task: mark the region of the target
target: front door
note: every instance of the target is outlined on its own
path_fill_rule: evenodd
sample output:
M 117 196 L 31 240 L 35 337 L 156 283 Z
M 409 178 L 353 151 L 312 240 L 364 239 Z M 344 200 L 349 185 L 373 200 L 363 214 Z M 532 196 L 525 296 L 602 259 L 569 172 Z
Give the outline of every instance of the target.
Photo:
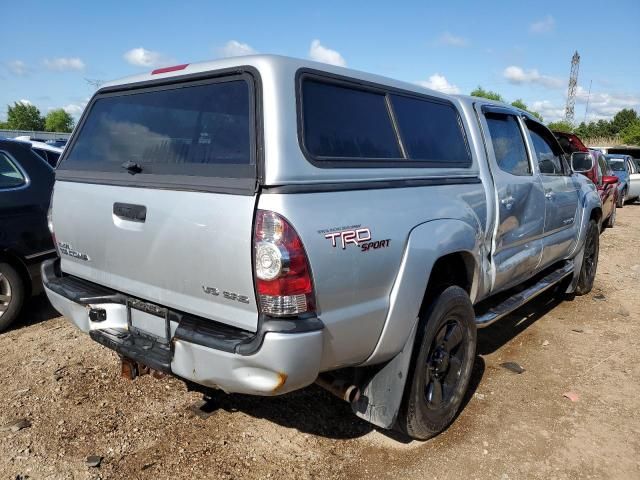
M 542 238 L 544 230 L 545 200 L 541 182 L 534 170 L 526 148 L 521 124 L 514 110 L 484 106 L 481 116 L 483 129 L 485 133 L 489 161 L 496 188 L 496 212 L 498 219 L 493 241 L 494 292 L 506 289 L 525 280 L 537 269 L 542 253 Z
M 528 119 L 526 123 L 531 143 L 537 162 L 544 191 L 545 202 L 544 247 L 540 266 L 544 267 L 566 256 L 572 248 L 576 239 L 578 200 L 579 189 L 564 159 L 564 153 L 553 135 L 543 125 Z

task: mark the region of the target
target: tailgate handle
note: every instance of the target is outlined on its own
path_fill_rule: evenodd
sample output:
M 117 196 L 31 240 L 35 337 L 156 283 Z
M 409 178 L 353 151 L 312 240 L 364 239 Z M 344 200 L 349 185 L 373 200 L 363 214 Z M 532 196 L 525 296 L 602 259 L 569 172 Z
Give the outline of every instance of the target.
M 136 222 L 145 222 L 146 218 L 146 207 L 142 205 L 129 204 L 125 203 L 120 203 L 116 202 L 113 206 L 113 214 L 120 218 Z

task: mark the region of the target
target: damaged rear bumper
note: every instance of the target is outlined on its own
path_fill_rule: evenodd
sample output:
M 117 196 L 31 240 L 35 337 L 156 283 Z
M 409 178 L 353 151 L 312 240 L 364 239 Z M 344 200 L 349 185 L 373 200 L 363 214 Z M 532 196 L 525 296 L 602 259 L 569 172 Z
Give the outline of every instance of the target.
M 231 392 L 260 395 L 278 395 L 304 387 L 314 382 L 318 375 L 322 356 L 323 323 L 315 317 L 291 320 L 262 318 L 257 332 L 249 332 L 181 312 L 166 310 L 164 318 L 148 316 L 155 323 L 162 325 L 159 331 L 166 331 L 168 339 L 153 335 L 134 327 L 131 321 L 130 297 L 120 293 L 78 278 L 61 274 L 58 259 L 42 263 L 42 275 L 45 291 L 54 308 L 69 319 L 81 330 L 89 334 L 94 340 L 126 357 L 153 368 L 194 383 Z

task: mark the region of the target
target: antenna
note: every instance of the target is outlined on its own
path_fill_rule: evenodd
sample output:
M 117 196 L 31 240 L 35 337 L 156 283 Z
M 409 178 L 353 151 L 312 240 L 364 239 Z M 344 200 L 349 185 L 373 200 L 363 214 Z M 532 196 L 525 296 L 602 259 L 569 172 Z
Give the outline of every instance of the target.
M 569 123 L 573 125 L 574 121 L 575 98 L 576 94 L 580 59 L 580 56 L 576 50 L 573 56 L 572 55 L 570 78 L 569 77 L 568 93 L 565 114 L 565 120 Z
M 589 106 L 590 100 L 590 95 L 592 84 L 592 80 L 590 80 L 590 84 L 589 89 L 585 112 L 584 119 L 584 123 L 586 123 Z
M 88 85 L 93 87 L 96 91 L 97 90 L 105 83 L 107 83 L 103 80 L 97 79 L 84 78 Z

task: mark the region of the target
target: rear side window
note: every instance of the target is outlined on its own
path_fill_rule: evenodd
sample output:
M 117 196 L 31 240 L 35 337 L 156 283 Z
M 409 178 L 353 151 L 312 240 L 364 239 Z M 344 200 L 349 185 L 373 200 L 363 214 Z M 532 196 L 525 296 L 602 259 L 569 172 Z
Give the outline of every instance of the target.
M 511 174 L 520 176 L 531 175 L 531 167 L 526 150 L 523 135 L 517 120 L 513 115 L 500 114 L 496 113 L 486 113 L 485 116 L 489 130 L 495 156 L 498 165 L 500 169 Z
M 253 156 L 251 93 L 248 82 L 242 79 L 230 79 L 213 83 L 187 84 L 104 95 L 95 100 L 79 133 L 68 154 L 61 164 L 61 169 L 71 169 L 123 172 L 122 163 L 131 162 L 141 165 L 142 173 L 159 174 L 214 176 L 219 175 L 221 166 L 245 166 L 256 163 Z
M 3 189 L 19 187 L 27 183 L 25 178 L 12 159 L 5 153 L 0 151 L 0 190 Z
M 386 103 L 385 94 L 357 89 L 341 85 L 305 79 L 302 85 L 303 119 L 304 144 L 309 153 L 315 157 L 322 158 L 371 159 L 397 159 L 402 157 Z
M 448 104 L 411 97 L 391 95 L 391 100 L 402 140 L 408 159 L 428 162 L 448 164 L 461 164 L 465 166 L 471 163 L 471 159 L 457 112 L 453 106 Z

